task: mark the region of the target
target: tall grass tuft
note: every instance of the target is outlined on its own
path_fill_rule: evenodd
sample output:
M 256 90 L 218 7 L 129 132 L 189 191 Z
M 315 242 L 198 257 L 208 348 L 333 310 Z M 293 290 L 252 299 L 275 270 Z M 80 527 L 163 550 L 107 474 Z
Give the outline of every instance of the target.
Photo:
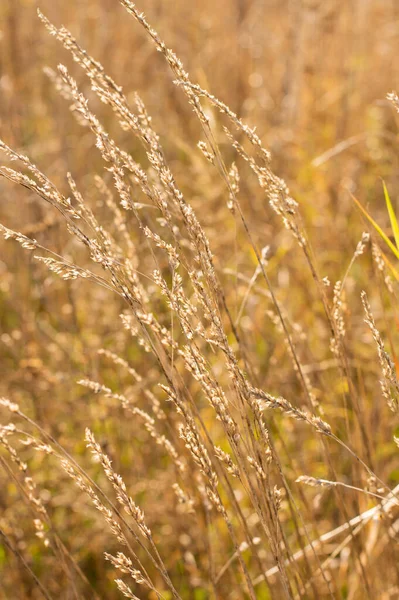
M 394 204 L 384 182 L 385 200 L 395 245 L 364 206 L 368 199 L 356 200 L 367 220 L 352 205 L 356 176 L 349 169 L 331 203 L 336 220 L 322 217 L 328 209 L 325 188 L 310 206 L 302 189 L 321 188 L 320 168 L 363 140 L 376 147 L 387 132 L 341 140 L 293 177 L 293 193 L 282 176 L 292 174 L 280 156 L 276 164 L 262 137 L 243 117 L 241 104 L 232 107 L 209 91 L 204 71 L 194 76 L 131 0 L 120 0 L 131 36 L 141 35 L 148 65 L 158 60 L 155 72 L 148 66 L 148 83 L 142 95 L 124 88 L 84 46 L 90 45 L 90 29 L 76 37 L 65 27 L 38 10 L 39 23 L 59 43 L 59 56 L 66 59 L 56 67 L 46 67 L 46 94 L 58 105 L 57 92 L 71 113 L 48 165 L 34 142 L 15 143 L 8 131 L 0 142 L 2 196 L 13 201 L 13 214 L 0 231 L 16 250 L 7 250 L 4 270 L 12 273 L 2 288 L 4 382 L 1 385 L 0 462 L 3 470 L 2 502 L 4 509 L 0 520 L 1 589 L 5 598 L 249 599 L 394 598 L 399 595 L 397 272 L 383 252 L 385 242 L 396 250 L 398 242 Z M 280 139 L 289 139 L 285 127 L 294 131 L 300 119 L 301 81 L 305 74 L 307 21 L 334 18 L 334 3 L 304 3 L 300 13 L 301 34 L 292 30 L 298 57 L 292 53 Z M 22 208 L 27 200 L 27 214 L 36 214 L 35 223 L 26 225 Z M 135 70 L 135 51 L 127 53 L 126 69 Z M 170 79 L 158 87 L 150 72 Z M 151 115 L 144 98 L 149 95 L 155 112 Z M 387 98 L 397 108 L 398 98 L 394 93 Z M 239 3 L 245 23 L 247 3 Z M 253 73 L 249 80 L 255 89 L 259 80 Z M 152 95 L 169 84 L 169 93 Z M 3 297 L 19 299 L 15 306 Z M 46 127 L 37 116 L 36 127 Z

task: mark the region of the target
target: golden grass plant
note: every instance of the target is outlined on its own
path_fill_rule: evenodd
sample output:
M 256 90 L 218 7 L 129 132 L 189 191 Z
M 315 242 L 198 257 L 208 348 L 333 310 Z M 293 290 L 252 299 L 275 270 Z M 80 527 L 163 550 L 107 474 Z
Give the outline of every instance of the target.
M 7 0 L 1 5 L 0 106 L 1 273 L 0 490 L 0 593 L 3 598 L 138 598 L 156 600 L 347 598 L 351 600 L 399 598 L 398 339 L 397 258 L 386 246 L 397 249 L 397 95 L 387 93 L 396 84 L 399 11 L 396 3 L 382 0 L 335 1 L 223 0 L 219 3 L 147 2 L 145 8 L 128 0 L 40 2 Z

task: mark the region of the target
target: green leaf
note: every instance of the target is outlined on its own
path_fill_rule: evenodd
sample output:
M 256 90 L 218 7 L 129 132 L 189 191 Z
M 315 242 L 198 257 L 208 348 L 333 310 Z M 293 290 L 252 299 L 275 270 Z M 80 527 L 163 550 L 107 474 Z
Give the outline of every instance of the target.
M 399 251 L 379 226 L 369 214 L 363 207 L 360 202 L 356 199 L 354 195 L 350 193 L 352 198 L 358 207 L 361 211 L 366 217 L 373 226 L 377 232 L 388 246 L 394 254 L 399 261 Z
M 388 192 L 386 185 L 384 181 L 382 181 L 383 185 L 385 199 L 391 224 L 392 229 L 394 236 L 397 249 L 399 249 L 399 227 L 398 223 Z

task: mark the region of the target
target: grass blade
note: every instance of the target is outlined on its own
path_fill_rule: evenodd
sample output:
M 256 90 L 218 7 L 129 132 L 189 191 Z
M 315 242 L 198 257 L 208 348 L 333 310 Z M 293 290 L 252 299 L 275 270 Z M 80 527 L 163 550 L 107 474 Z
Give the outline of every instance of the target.
M 399 250 L 395 246 L 389 239 L 385 233 L 371 216 L 364 208 L 361 204 L 351 192 L 350 194 L 352 198 L 358 207 L 364 215 L 373 226 L 377 232 L 394 254 L 399 261 Z
M 397 249 L 399 249 L 399 227 L 398 223 L 389 195 L 386 185 L 384 181 L 382 181 L 383 185 L 385 199 L 386 203 L 391 224 L 392 229 L 394 236 Z
M 384 253 L 380 249 L 382 257 L 387 267 L 389 268 L 393 275 L 396 280 L 399 281 L 399 274 L 392 264 L 388 259 Z

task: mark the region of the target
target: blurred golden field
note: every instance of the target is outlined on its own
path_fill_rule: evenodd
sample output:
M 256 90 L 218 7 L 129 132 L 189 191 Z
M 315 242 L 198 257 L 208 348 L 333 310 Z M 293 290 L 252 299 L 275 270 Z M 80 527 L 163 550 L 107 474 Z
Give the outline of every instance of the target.
M 399 422 L 398 344 L 399 324 L 397 257 L 357 206 L 355 197 L 396 246 L 395 223 L 388 215 L 382 180 L 398 213 L 399 103 L 386 95 L 399 87 L 399 3 L 395 0 L 258 0 L 138 1 L 137 8 L 127 0 L 1 0 L 0 11 L 0 369 L 0 599 L 117 598 L 204 600 L 343 598 L 350 600 L 399 598 Z M 72 32 L 49 32 L 37 9 L 55 26 Z

